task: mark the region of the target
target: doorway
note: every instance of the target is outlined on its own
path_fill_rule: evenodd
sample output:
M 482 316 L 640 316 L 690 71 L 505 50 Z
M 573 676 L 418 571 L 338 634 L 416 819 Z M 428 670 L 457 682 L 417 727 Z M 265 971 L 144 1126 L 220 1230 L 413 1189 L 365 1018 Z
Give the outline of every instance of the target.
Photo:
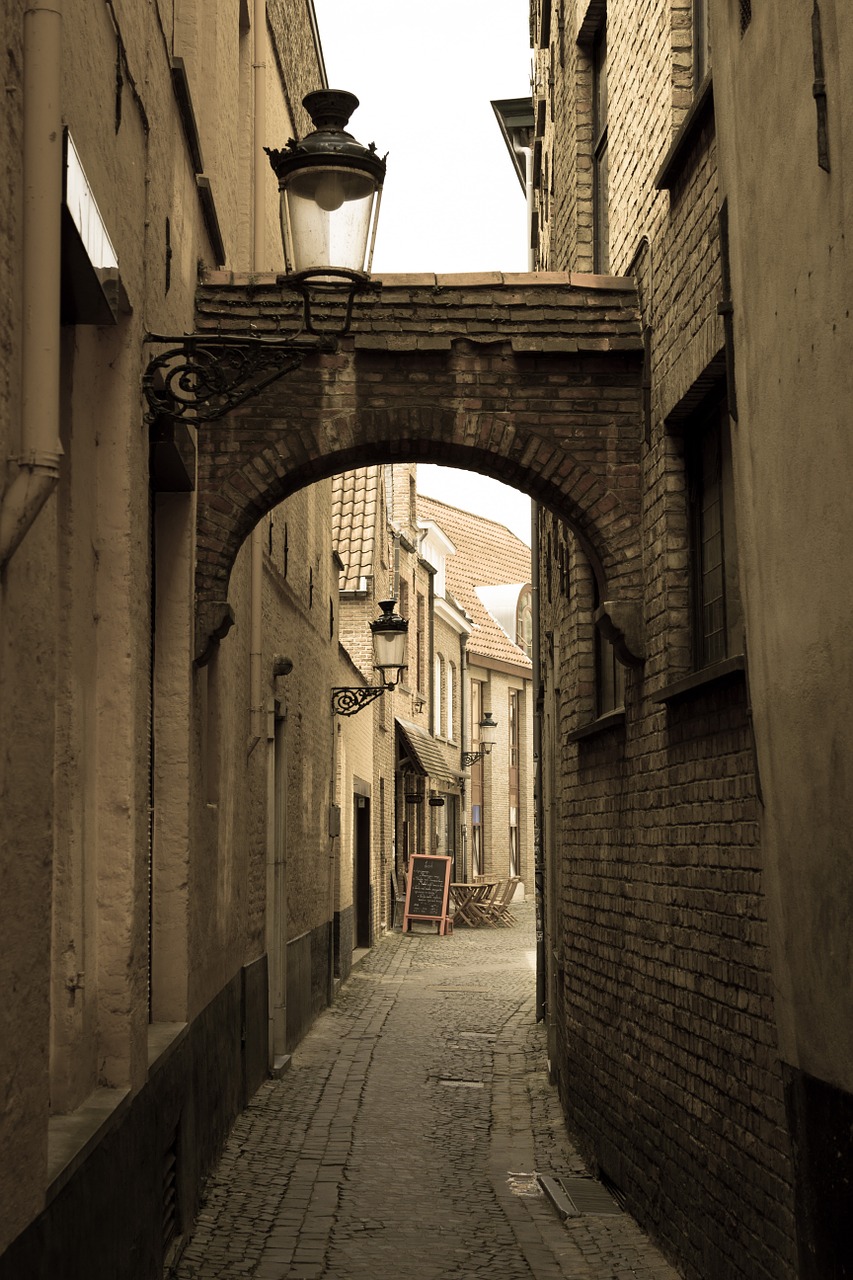
M 372 945 L 371 912 L 370 798 L 356 793 L 354 800 L 353 896 L 354 922 L 354 945 L 356 949 L 368 948 Z

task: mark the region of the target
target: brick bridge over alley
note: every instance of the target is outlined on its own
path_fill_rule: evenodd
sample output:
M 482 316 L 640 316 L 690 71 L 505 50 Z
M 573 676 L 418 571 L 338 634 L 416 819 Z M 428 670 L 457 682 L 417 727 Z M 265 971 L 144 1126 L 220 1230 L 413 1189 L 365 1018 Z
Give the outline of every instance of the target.
M 396 461 L 436 462 L 475 470 L 519 488 L 566 520 L 584 546 L 597 578 L 603 623 L 625 659 L 641 659 L 640 453 L 642 430 L 642 337 L 635 290 L 631 280 L 564 273 L 530 275 L 403 275 L 381 277 L 381 289 L 357 297 L 351 330 L 332 353 L 318 353 L 223 418 L 200 428 L 197 599 L 197 658 L 202 660 L 225 618 L 229 575 L 240 545 L 265 513 L 302 486 L 355 466 Z M 220 272 L 207 275 L 197 297 L 197 331 L 222 336 L 287 337 L 299 329 L 302 301 L 270 276 L 256 277 Z

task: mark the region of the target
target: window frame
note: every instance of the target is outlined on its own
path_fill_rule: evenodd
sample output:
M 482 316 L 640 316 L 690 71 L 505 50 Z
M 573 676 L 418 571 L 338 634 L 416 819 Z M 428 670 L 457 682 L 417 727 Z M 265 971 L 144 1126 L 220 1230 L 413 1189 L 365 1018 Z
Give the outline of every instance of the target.
M 743 631 L 737 568 L 737 544 L 734 505 L 734 490 L 728 408 L 725 395 L 718 394 L 696 413 L 685 435 L 685 461 L 690 559 L 691 644 L 693 671 L 701 671 L 734 657 L 743 651 Z

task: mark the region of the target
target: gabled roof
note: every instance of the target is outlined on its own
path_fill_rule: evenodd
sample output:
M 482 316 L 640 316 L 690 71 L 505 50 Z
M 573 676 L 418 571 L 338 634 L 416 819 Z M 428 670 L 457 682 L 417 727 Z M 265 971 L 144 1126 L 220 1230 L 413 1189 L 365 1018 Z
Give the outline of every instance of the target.
M 418 495 L 418 512 L 420 520 L 436 522 L 456 547 L 456 554 L 447 556 L 446 573 L 448 591 L 473 619 L 474 625 L 467 647 L 470 656 L 507 662 L 529 671 L 531 662 L 522 649 L 514 643 L 489 611 L 477 592 L 477 586 L 493 587 L 529 583 L 531 578 L 531 550 L 505 526 L 425 496 Z
M 369 582 L 380 565 L 381 557 L 380 541 L 384 533 L 381 468 L 377 466 L 359 468 L 334 476 L 332 486 L 332 534 L 334 547 L 344 565 L 339 581 L 340 591 L 355 591 L 365 589 L 365 579 Z

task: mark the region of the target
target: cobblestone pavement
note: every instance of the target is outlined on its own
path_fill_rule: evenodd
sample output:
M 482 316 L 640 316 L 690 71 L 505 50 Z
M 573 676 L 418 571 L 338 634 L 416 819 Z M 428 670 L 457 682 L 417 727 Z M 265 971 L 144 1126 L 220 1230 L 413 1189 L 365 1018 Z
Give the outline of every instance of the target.
M 457 929 L 452 936 L 391 934 L 370 951 L 297 1049 L 284 1078 L 266 1082 L 233 1129 L 189 1242 L 172 1274 L 176 1280 L 380 1280 L 406 1272 L 424 1280 L 487 1276 L 492 1280 L 629 1280 L 678 1280 L 676 1274 L 626 1213 L 582 1213 L 563 1222 L 533 1174 L 566 1178 L 587 1173 L 565 1132 L 555 1092 L 548 1083 L 543 1030 L 534 1021 L 534 945 L 532 905 L 523 905 L 514 929 Z

